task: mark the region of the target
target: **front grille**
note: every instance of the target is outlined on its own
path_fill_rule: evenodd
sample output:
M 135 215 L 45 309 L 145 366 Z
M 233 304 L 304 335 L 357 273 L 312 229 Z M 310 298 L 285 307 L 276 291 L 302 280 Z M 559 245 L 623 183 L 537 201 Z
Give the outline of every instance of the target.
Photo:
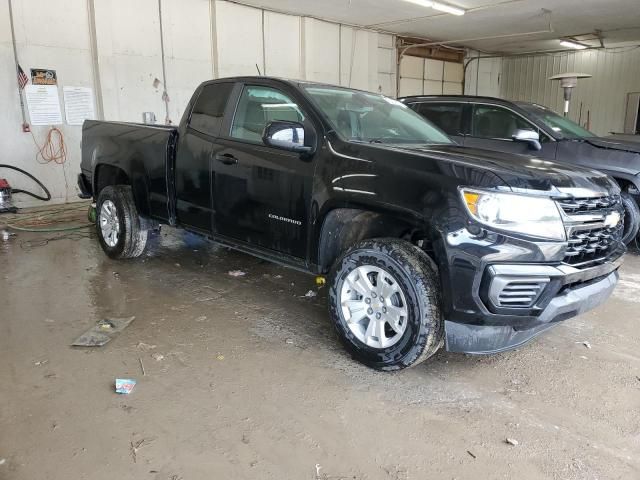
M 620 244 L 624 229 L 623 218 L 616 226 L 608 226 L 606 222 L 607 216 L 616 211 L 622 215 L 623 211 L 619 194 L 608 196 L 589 198 L 572 198 L 558 200 L 558 204 L 564 213 L 564 218 L 567 235 L 568 247 L 565 253 L 564 263 L 574 266 L 588 266 L 605 260 Z
M 548 280 L 537 281 L 527 280 L 514 280 L 505 284 L 497 294 L 497 306 L 507 308 L 527 308 L 532 306 L 548 282 Z
M 582 213 L 592 213 L 601 210 L 610 210 L 620 205 L 620 195 L 612 195 L 610 196 L 587 198 L 572 198 L 559 200 L 558 204 L 567 215 L 572 215 Z

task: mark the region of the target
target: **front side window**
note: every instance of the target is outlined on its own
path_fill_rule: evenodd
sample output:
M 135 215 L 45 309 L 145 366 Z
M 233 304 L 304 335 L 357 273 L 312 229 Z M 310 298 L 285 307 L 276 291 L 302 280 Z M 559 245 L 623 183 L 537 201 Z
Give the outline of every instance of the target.
M 521 107 L 536 117 L 562 138 L 569 139 L 578 139 L 595 137 L 596 135 L 567 118 L 559 115 L 551 110 L 539 105 L 533 104 L 521 105 Z
M 203 133 L 214 136 L 218 135 L 223 118 L 227 102 L 234 85 L 233 83 L 212 83 L 204 86 L 194 105 L 189 123 L 190 127 Z
M 231 137 L 261 144 L 265 126 L 272 121 L 288 121 L 301 123 L 305 120 L 302 111 L 292 99 L 280 91 L 273 88 L 261 86 L 246 86 L 241 95 L 231 128 Z M 297 139 L 301 144 L 305 139 Z
M 434 103 L 419 103 L 414 106 L 415 110 L 431 122 L 437 126 L 449 135 L 454 135 L 458 136 L 463 134 L 462 131 L 463 103 L 457 103 L 444 104 Z
M 508 110 L 501 107 L 488 105 L 475 105 L 472 120 L 472 129 L 471 136 L 480 138 L 512 140 L 517 130 L 537 130 L 534 126 L 518 115 Z
M 401 102 L 378 94 L 374 94 L 337 87 L 313 85 L 306 85 L 305 89 L 312 101 L 323 114 L 332 127 L 340 136 L 348 141 L 401 144 L 405 143 L 428 144 L 451 144 L 452 142 L 446 134 Z

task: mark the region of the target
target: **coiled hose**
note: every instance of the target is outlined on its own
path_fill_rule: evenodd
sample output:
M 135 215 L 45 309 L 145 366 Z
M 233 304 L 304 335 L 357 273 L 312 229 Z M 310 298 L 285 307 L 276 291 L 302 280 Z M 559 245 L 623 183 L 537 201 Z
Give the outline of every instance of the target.
M 41 196 L 26 190 L 18 189 L 12 189 L 12 194 L 18 193 L 22 193 L 30 196 L 36 199 L 43 201 L 48 201 L 52 199 L 51 195 L 49 191 L 42 182 L 37 179 L 36 177 L 29 173 L 24 170 L 14 166 L 6 164 L 0 164 L 0 168 L 4 168 L 11 169 L 23 174 L 31 179 L 40 186 L 41 189 L 45 192 L 46 196 Z

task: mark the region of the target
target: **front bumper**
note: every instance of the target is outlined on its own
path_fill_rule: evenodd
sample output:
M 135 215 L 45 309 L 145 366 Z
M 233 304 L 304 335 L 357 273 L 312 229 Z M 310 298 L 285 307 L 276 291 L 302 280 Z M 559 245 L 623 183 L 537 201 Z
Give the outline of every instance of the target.
M 593 281 L 583 283 L 576 287 L 571 287 L 570 277 L 566 279 L 569 286 L 551 300 L 546 307 L 536 319 L 530 321 L 528 327 L 523 326 L 517 327 L 509 325 L 475 325 L 445 321 L 445 339 L 447 351 L 476 354 L 489 354 L 501 352 L 519 347 L 562 321 L 580 314 L 592 309 L 603 303 L 611 294 L 618 280 L 617 266 L 612 265 L 616 269 L 605 276 Z
M 621 243 L 604 259 L 589 267 L 577 267 L 563 263 L 565 244 L 534 242 L 498 235 L 474 237 L 466 230 L 458 231 L 455 237 L 450 235 L 444 249 L 448 257 L 446 264 L 439 263 L 443 289 L 443 312 L 445 320 L 445 341 L 447 351 L 476 354 L 489 354 L 516 348 L 560 322 L 576 316 L 601 304 L 609 297 L 618 279 L 617 271 L 622 263 L 625 248 Z

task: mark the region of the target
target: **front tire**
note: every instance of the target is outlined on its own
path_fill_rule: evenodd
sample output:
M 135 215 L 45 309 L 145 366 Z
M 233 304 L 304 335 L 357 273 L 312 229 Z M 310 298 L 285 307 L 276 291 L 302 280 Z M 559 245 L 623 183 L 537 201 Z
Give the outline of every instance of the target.
M 106 186 L 99 194 L 97 204 L 96 228 L 100 244 L 105 253 L 111 258 L 116 259 L 134 258 L 142 254 L 146 246 L 148 230 L 142 228 L 142 221 L 137 210 L 130 185 Z
M 398 370 L 416 365 L 433 355 L 442 346 L 443 332 L 443 322 L 441 317 L 439 280 L 435 265 L 422 250 L 408 242 L 395 239 L 375 239 L 361 242 L 349 250 L 334 264 L 330 278 L 329 311 L 340 339 L 354 358 L 375 369 L 387 371 Z
M 625 211 L 624 214 L 624 227 L 622 240 L 625 245 L 628 245 L 635 240 L 636 237 L 640 228 L 640 209 L 634 198 L 630 194 L 622 192 L 621 195 L 621 200 Z

